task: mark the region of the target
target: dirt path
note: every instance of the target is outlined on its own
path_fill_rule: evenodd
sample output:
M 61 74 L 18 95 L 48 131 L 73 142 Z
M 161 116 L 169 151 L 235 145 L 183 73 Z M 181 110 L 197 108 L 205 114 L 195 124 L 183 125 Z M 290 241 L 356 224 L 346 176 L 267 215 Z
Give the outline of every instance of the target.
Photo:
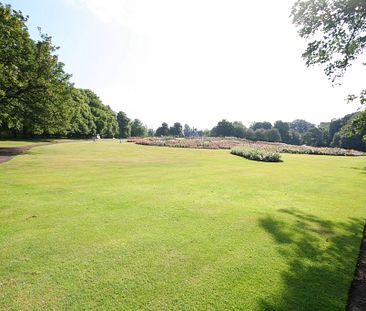
M 50 143 L 45 143 L 29 145 L 25 146 L 11 147 L 0 147 L 0 163 L 6 162 L 12 158 L 17 155 L 25 152 L 35 147 L 37 147 L 54 144 L 59 143 L 57 142 L 48 142 Z
M 346 311 L 366 311 L 366 223 L 365 225 L 362 240 L 360 248 L 360 252 L 357 264 L 353 281 L 350 288 L 348 301 Z

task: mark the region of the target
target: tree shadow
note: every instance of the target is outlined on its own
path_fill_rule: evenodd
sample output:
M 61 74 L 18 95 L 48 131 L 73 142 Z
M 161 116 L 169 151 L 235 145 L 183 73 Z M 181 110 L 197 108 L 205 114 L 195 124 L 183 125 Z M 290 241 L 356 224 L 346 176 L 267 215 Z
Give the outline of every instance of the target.
M 42 143 L 29 145 L 13 147 L 0 147 L 0 164 L 9 160 L 13 157 L 18 155 L 27 154 L 27 152 L 31 149 L 35 147 L 47 146 L 48 145 L 54 144 L 57 142 L 50 142 Z
M 347 302 L 348 291 L 353 277 L 363 230 L 363 224 L 362 220 L 352 218 L 342 222 L 336 222 L 325 220 L 313 215 L 294 210 L 280 210 L 278 217 L 266 217 L 260 220 L 260 225 L 274 238 L 280 254 L 285 261 L 288 268 L 282 274 L 282 287 L 279 294 L 272 299 L 262 300 L 260 306 L 260 310 L 344 310 Z M 286 215 L 286 221 L 280 220 Z
M 366 174 L 366 167 L 353 167 L 351 168 L 357 170 L 361 171 L 362 174 Z

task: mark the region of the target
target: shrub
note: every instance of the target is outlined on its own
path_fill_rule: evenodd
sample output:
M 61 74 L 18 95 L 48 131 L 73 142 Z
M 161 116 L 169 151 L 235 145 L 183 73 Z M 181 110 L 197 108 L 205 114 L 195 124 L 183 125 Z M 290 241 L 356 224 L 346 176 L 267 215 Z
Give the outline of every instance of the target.
M 264 150 L 249 148 L 234 148 L 231 150 L 231 154 L 232 154 L 243 157 L 250 160 L 260 161 L 269 162 L 280 162 L 281 160 L 281 155 L 278 153 Z

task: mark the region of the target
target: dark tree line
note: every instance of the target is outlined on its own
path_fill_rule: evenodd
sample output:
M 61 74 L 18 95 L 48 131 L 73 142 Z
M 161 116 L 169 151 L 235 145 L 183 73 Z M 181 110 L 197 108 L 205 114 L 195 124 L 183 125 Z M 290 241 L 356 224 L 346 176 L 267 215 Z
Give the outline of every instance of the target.
M 254 122 L 248 129 L 239 121 L 232 122 L 225 120 L 220 121 L 209 133 L 210 136 L 225 137 L 235 137 L 258 141 L 280 142 L 297 145 L 305 144 L 310 146 L 325 147 L 329 146 L 334 147 L 350 148 L 360 150 L 366 150 L 366 143 L 363 139 L 364 133 L 355 128 L 355 123 L 363 112 L 356 112 L 339 119 L 335 119 L 330 122 L 322 122 L 318 126 L 304 120 L 298 119 L 291 122 L 277 121 L 272 125 L 271 123 L 266 121 L 262 122 Z
M 354 129 L 354 122 L 358 119 L 361 112 L 356 112 L 339 119 L 335 119 L 330 122 L 322 122 L 317 126 L 305 120 L 299 119 L 290 122 L 286 122 L 279 120 L 273 124 L 267 121 L 259 122 L 253 122 L 248 129 L 242 122 L 238 121 L 231 122 L 224 119 L 220 121 L 210 130 L 201 131 L 191 127 L 186 123 L 183 128 L 180 122 L 176 122 L 171 128 L 165 121 L 155 132 L 149 129 L 148 136 L 195 137 L 209 136 L 214 137 L 233 137 L 242 138 L 255 141 L 281 142 L 289 144 L 298 145 L 306 144 L 310 146 L 325 147 L 334 147 L 349 148 L 366 151 L 366 144 L 363 138 L 363 134 Z

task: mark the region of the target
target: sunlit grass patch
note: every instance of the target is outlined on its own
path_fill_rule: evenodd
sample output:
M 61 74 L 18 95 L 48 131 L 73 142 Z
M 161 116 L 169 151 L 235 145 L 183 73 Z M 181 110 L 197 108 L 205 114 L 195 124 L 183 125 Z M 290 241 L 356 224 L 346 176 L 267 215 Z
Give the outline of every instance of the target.
M 207 150 L 149 147 L 109 140 L 101 140 L 95 143 L 88 141 L 37 147 L 0 165 L 0 310 L 98 309 L 143 310 L 343 310 L 354 271 L 366 209 L 364 190 L 366 185 L 366 159 L 362 157 L 338 157 L 282 154 L 283 162 L 269 165 L 232 156 L 227 150 Z

